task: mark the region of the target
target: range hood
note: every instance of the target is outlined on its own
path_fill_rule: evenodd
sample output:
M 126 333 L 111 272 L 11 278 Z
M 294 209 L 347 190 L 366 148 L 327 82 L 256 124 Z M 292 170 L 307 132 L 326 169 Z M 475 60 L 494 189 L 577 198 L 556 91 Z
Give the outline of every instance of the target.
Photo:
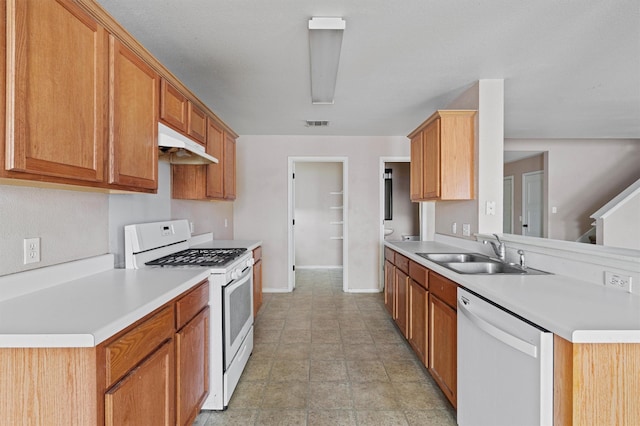
M 158 135 L 159 159 L 174 164 L 187 164 L 206 165 L 219 162 L 218 159 L 206 153 L 204 147 L 165 125 L 159 122 Z

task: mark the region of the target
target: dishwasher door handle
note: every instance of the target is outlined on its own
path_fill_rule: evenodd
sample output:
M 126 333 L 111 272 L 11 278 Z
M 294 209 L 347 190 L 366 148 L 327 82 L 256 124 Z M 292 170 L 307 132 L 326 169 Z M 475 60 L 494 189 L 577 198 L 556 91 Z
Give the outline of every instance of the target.
M 458 302 L 458 308 L 473 324 L 486 333 L 507 345 L 525 354 L 534 358 L 537 358 L 538 351 L 536 346 L 517 337 L 484 320 L 470 311 L 466 306 L 470 302 L 462 297 Z

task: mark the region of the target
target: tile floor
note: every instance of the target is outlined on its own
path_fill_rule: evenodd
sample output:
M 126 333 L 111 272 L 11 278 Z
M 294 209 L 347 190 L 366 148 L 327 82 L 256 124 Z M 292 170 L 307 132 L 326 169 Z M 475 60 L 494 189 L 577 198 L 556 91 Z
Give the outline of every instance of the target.
M 382 294 L 343 294 L 341 270 L 302 270 L 297 273 L 296 290 L 292 293 L 264 295 L 264 303 L 255 321 L 255 338 L 254 351 L 226 411 L 202 411 L 194 424 L 198 426 L 213 425 L 377 425 L 456 425 L 455 412 L 412 351 L 390 319 L 384 308 Z

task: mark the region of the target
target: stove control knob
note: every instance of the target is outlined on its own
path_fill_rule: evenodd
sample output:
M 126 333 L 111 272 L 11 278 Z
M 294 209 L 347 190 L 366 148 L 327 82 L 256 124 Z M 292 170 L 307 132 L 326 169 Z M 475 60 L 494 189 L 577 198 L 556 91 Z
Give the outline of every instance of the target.
M 246 266 L 248 267 L 253 266 L 255 262 L 253 258 L 251 258 L 246 261 Z

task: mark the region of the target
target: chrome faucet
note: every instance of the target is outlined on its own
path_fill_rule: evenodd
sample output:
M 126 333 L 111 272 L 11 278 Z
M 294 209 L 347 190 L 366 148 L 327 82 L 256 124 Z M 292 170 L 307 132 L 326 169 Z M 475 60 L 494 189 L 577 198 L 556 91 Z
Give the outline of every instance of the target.
M 485 244 L 490 243 L 496 255 L 500 261 L 505 262 L 506 260 L 506 247 L 504 243 L 505 242 L 502 242 L 497 234 L 493 234 L 498 242 L 498 244 L 497 244 L 492 241 L 484 240 L 483 244 Z
M 525 257 L 524 251 L 520 249 L 520 250 L 516 251 L 519 256 L 519 265 L 522 270 L 526 270 Z

